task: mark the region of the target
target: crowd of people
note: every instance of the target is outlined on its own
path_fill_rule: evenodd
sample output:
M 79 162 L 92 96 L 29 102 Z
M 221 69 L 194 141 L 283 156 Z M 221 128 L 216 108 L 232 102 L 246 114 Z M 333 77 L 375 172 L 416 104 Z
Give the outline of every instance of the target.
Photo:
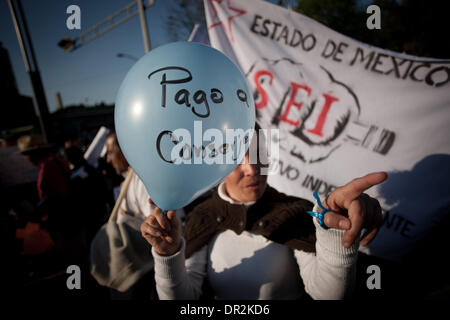
M 84 147 L 75 139 L 66 140 L 62 147 L 44 143 L 40 135 L 27 135 L 18 139 L 17 146 L 20 153 L 39 170 L 34 189 L 15 189 L 2 204 L 2 242 L 7 259 L 2 266 L 5 285 L 18 295 L 47 292 L 52 295 L 78 295 L 109 299 L 327 299 L 355 298 L 367 277 L 364 269 L 372 260 L 358 252 L 359 246 L 368 244 L 376 235 L 382 223 L 381 209 L 377 200 L 365 194 L 365 190 L 384 181 L 386 173 L 375 173 L 353 180 L 329 194 L 321 204 L 282 194 L 268 185 L 265 176 L 261 174 L 261 164 L 250 164 L 247 154 L 242 163 L 217 186 L 184 208 L 164 214 L 151 200 L 143 183 L 131 169 L 119 146 L 116 134 L 112 132 L 105 139 L 106 154 L 99 158 L 96 167 L 88 164 L 83 155 Z M 83 290 L 69 291 L 66 285 L 66 268 L 71 265 L 79 266 L 82 271 Z M 325 210 L 332 210 L 323 216 L 323 221 L 310 217 L 308 210 L 318 216 Z
M 3 244 L 7 258 L 1 268 L 5 270 L 2 274 L 8 287 L 18 295 L 45 291 L 51 295 L 59 295 L 62 291 L 57 287 L 65 286 L 66 270 L 69 265 L 81 266 L 83 279 L 91 288 L 98 289 L 96 283 L 89 275 L 89 257 L 90 243 L 100 228 L 107 220 L 115 201 L 115 191 L 124 179 L 121 174 L 123 169 L 114 157 L 115 153 L 107 146 L 108 154 L 98 159 L 98 165 L 92 166 L 84 158 L 84 146 L 76 139 L 67 139 L 61 146 L 46 143 L 40 134 L 29 134 L 17 139 L 17 151 L 33 166 L 37 168 L 37 175 L 34 183 L 11 186 L 2 189 L 4 196 L 2 203 L 2 213 Z

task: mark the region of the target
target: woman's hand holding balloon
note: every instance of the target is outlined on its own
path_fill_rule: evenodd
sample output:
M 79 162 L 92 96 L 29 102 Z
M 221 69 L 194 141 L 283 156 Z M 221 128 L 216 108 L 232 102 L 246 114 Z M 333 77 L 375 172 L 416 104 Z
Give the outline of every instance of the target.
M 156 207 L 151 214 L 141 225 L 141 234 L 154 249 L 156 253 L 162 256 L 169 256 L 174 254 L 180 250 L 181 246 L 181 236 L 180 223 L 176 215 L 176 211 L 172 210 L 168 211 L 166 216 L 159 207 Z

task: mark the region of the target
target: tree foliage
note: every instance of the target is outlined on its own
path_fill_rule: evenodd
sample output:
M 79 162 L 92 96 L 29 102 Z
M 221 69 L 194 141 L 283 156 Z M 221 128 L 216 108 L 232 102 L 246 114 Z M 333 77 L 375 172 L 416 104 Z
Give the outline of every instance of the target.
M 175 0 L 170 2 L 171 9 L 168 18 L 168 31 L 171 41 L 186 41 L 188 38 L 195 24 L 198 23 L 204 26 L 206 25 L 206 20 L 203 5 L 203 1 L 197 0 Z
M 450 58 L 449 29 L 448 15 L 444 1 L 402 0 L 376 0 L 372 1 L 342 0 L 298 0 L 297 4 L 293 9 L 320 22 L 337 31 L 358 40 L 378 47 L 419 56 L 439 58 Z M 381 29 L 369 30 L 366 26 L 366 21 L 369 16 L 365 11 L 370 4 L 378 5 L 381 10 Z

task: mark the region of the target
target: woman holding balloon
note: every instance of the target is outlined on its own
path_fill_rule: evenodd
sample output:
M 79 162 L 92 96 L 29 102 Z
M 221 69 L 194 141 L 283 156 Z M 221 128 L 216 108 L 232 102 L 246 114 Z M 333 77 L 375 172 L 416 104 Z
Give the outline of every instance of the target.
M 176 155 L 186 161 L 184 149 L 170 152 L 186 143 L 194 157 L 192 150 L 207 150 L 200 145 L 206 136 L 201 134 L 202 128 L 224 133 L 229 128 L 247 130 L 255 128 L 255 112 L 252 96 L 245 79 L 237 67 L 221 53 L 207 46 L 191 43 L 173 43 L 156 49 L 145 56 L 131 69 L 120 88 L 116 104 L 115 119 L 119 143 L 128 161 L 145 185 L 152 200 L 157 206 L 141 226 L 141 233 L 151 246 L 154 259 L 157 290 L 160 299 L 197 299 L 206 293 L 205 288 L 211 288 L 213 296 L 222 299 L 296 299 L 308 296 L 314 299 L 340 299 L 350 296 L 355 278 L 355 267 L 359 243 L 365 245 L 374 239 L 382 220 L 379 202 L 362 192 L 388 178 L 384 172 L 368 174 L 334 190 L 322 204 L 319 198 L 316 206 L 306 200 L 285 195 L 267 185 L 266 176 L 261 173 L 262 165 L 251 161 L 246 147 L 241 156 L 234 158 L 235 162 L 202 163 L 202 152 L 193 162 L 176 161 Z M 174 210 L 185 206 L 218 183 L 218 190 L 211 198 L 201 203 L 188 215 L 182 237 L 180 225 Z M 368 232 L 359 240 L 363 228 Z M 208 155 L 217 156 L 216 149 Z M 308 213 L 318 217 L 312 219 Z M 189 143 L 192 135 L 194 143 Z

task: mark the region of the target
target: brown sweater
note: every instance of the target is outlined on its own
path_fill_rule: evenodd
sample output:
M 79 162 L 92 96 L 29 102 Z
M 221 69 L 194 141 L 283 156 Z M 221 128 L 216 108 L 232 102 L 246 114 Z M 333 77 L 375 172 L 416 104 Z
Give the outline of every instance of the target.
M 257 233 L 272 241 L 286 245 L 292 248 L 309 252 L 315 252 L 315 229 L 311 217 L 305 212 L 313 209 L 313 204 L 307 200 L 285 195 L 267 185 L 266 190 L 261 198 L 247 210 L 246 206 L 229 203 L 220 198 L 217 191 L 208 199 L 198 205 L 188 214 L 184 229 L 184 236 L 186 243 L 185 254 L 187 258 L 208 243 L 217 232 L 229 229 L 239 235 L 245 230 Z

